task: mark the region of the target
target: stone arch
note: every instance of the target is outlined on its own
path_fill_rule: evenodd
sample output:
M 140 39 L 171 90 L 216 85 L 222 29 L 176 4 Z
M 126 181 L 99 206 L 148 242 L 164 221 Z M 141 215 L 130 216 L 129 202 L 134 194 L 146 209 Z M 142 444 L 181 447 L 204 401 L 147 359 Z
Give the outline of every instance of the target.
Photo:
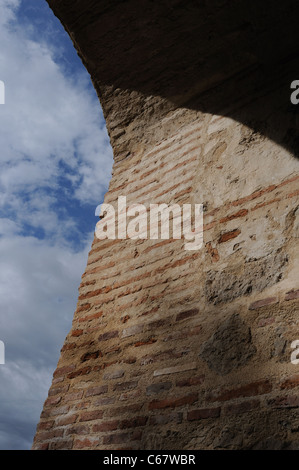
M 32 448 L 69 449 L 108 449 L 129 447 L 134 449 L 295 448 L 298 440 L 290 425 L 297 415 L 298 399 L 291 391 L 297 387 L 289 348 L 295 334 L 298 291 L 298 211 L 299 204 L 298 121 L 296 108 L 290 102 L 290 84 L 296 78 L 298 50 L 296 16 L 298 5 L 295 1 L 273 2 L 214 0 L 210 2 L 133 0 L 122 2 L 48 0 L 49 5 L 64 25 L 90 74 L 101 101 L 114 153 L 114 170 L 105 202 L 115 204 L 118 196 L 125 194 L 131 203 L 203 203 L 205 208 L 204 249 L 191 253 L 185 252 L 182 240 L 118 240 L 94 241 L 79 291 L 79 297 L 72 328 L 66 339 Z
M 294 0 L 274 3 L 268 0 L 261 5 L 257 0 L 252 2 L 219 0 L 208 2 L 182 2 L 178 0 L 174 2 L 130 1 L 124 6 L 121 1 L 108 8 L 101 1 L 83 8 L 79 1 L 75 6 L 66 1 L 53 0 L 48 2 L 67 30 L 92 78 L 103 106 L 112 143 L 118 150 L 120 143 L 116 137 L 121 130 L 131 132 L 128 140 L 132 141 L 132 129 L 137 128 L 139 139 L 144 132 L 148 138 L 150 126 L 174 109 L 181 108 L 194 110 L 213 115 L 224 115 L 247 125 L 256 131 L 286 147 L 294 145 L 285 135 L 288 126 L 295 129 L 296 111 L 290 104 L 290 85 L 298 73 L 298 36 L 296 20 L 297 6 Z M 269 115 L 276 108 L 283 128 L 268 125 Z M 115 103 L 126 106 L 118 110 L 119 121 L 114 122 Z M 134 123 L 137 119 L 143 126 L 142 132 Z M 268 107 L 268 114 L 263 115 L 266 102 Z M 264 95 L 268 95 L 268 100 L 263 101 Z M 256 102 L 253 107 L 248 106 L 251 102 Z

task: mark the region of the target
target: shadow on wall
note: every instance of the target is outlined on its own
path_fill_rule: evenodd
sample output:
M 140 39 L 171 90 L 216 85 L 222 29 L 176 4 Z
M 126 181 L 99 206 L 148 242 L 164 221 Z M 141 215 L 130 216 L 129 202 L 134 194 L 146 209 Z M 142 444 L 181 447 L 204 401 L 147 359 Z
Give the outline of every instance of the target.
M 48 0 L 49 4 L 63 23 L 79 48 L 83 61 L 93 78 L 100 95 L 104 95 L 107 88 L 136 91 L 145 96 L 159 96 L 176 106 L 180 106 L 218 115 L 227 115 L 283 146 L 298 158 L 299 157 L 298 108 L 290 103 L 291 82 L 299 78 L 299 31 L 298 27 L 299 5 L 298 0 L 253 0 L 249 2 L 245 0 L 165 0 L 160 2 L 145 0 L 116 1 L 111 4 L 101 0 L 97 2 L 72 2 L 57 0 Z M 105 114 L 110 113 L 104 96 L 102 103 Z M 84 22 L 81 18 L 84 9 Z

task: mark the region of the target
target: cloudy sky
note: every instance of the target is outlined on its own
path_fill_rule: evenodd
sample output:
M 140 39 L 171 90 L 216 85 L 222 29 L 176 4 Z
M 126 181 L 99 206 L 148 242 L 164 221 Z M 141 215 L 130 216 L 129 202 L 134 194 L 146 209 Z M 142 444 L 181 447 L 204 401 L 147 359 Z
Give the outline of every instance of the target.
M 0 339 L 5 343 L 6 363 L 0 366 L 0 449 L 30 449 L 35 431 L 64 339 L 70 328 L 77 301 L 77 291 L 91 245 L 96 221 L 95 209 L 102 201 L 111 176 L 112 154 L 100 106 L 88 75 L 76 53 L 69 38 L 49 8 L 45 0 L 0 0 L 0 78 L 5 84 L 5 104 L 0 106 Z

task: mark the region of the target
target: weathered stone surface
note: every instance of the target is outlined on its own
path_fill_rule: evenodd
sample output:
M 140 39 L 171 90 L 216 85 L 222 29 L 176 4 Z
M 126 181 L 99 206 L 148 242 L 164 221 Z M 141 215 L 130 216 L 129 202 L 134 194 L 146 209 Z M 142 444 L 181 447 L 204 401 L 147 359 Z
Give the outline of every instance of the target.
M 216 304 L 223 302 L 227 302 L 241 296 L 248 295 L 254 292 L 259 292 L 279 282 L 282 278 L 288 262 L 288 256 L 284 253 L 278 252 L 261 259 L 250 260 L 241 266 L 227 268 L 223 271 L 208 271 L 205 286 L 205 293 L 209 302 Z
M 208 363 L 208 366 L 219 374 L 227 374 L 233 370 L 247 363 L 252 357 L 256 353 L 256 349 L 252 341 L 250 328 L 242 320 L 238 314 L 234 314 L 219 326 L 207 342 L 203 344 L 202 349 L 199 356 Z

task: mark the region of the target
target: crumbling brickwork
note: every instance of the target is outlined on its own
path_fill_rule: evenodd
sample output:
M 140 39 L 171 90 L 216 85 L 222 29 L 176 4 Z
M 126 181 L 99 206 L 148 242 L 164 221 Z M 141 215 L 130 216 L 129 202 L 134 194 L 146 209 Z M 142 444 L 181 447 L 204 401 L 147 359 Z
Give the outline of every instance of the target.
M 114 153 L 113 175 L 104 203 L 116 204 L 118 196 L 126 196 L 128 203 L 204 204 L 204 244 L 200 250 L 186 251 L 183 240 L 94 240 L 79 290 L 79 297 L 72 327 L 61 350 L 61 355 L 37 429 L 33 449 L 298 449 L 299 409 L 299 367 L 291 363 L 291 342 L 299 338 L 298 314 L 299 302 L 299 191 L 298 110 L 290 101 L 290 83 L 298 77 L 297 2 L 212 0 L 208 2 L 170 0 L 153 1 L 47 0 L 50 6 L 68 31 L 93 81 L 102 105 Z

